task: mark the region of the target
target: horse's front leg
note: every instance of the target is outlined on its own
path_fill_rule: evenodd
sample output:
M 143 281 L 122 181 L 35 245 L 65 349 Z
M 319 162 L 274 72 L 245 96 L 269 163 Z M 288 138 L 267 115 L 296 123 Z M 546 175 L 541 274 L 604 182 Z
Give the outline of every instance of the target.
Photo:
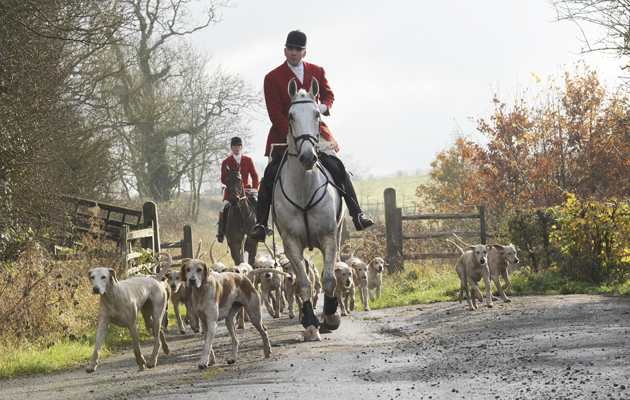
M 230 249 L 231 257 L 232 257 L 235 264 L 235 265 L 239 265 L 242 261 L 243 260 L 241 252 L 241 242 L 239 241 L 233 241 L 229 240 L 229 236 L 228 237 L 228 244 Z M 229 235 L 229 233 L 225 234 Z
M 303 260 L 303 251 L 304 247 L 292 241 L 285 241 L 285 253 L 294 267 L 296 275 L 296 288 L 297 294 L 300 298 L 302 303 L 302 318 L 299 320 L 306 330 L 303 335 L 305 341 L 314 341 L 321 340 L 319 333 L 319 329 L 320 323 L 314 312 L 311 300 L 312 291 L 310 282 Z
M 334 266 L 337 252 L 336 239 L 332 238 L 324 243 L 323 249 L 324 267 L 323 269 L 321 283 L 324 294 L 323 321 L 320 331 L 326 333 L 339 328 L 341 320 L 338 308 L 338 301 L 335 295 L 336 279 L 334 273 Z

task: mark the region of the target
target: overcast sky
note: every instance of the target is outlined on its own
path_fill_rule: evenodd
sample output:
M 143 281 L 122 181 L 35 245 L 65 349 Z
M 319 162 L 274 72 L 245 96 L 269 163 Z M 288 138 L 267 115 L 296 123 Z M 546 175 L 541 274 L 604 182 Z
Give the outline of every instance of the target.
M 222 21 L 197 34 L 193 39 L 230 73 L 241 75 L 262 91 L 264 75 L 284 61 L 283 48 L 288 32 L 295 29 L 303 30 L 308 38 L 306 60 L 324 67 L 336 98 L 330 116 L 324 118 L 342 148 L 339 156 L 350 156 L 350 165 L 358 163 L 376 177 L 403 171 L 428 170 L 437 153 L 451 145 L 455 130 L 478 137 L 472 119 L 487 118 L 492 111 L 491 100 L 495 92 L 507 103 L 525 88 L 535 89 L 532 72 L 540 77 L 559 76 L 565 68 L 571 69 L 580 58 L 600 72 L 600 79 L 612 87 L 616 86 L 621 61 L 602 53 L 580 54 L 582 43 L 580 29 L 572 22 L 554 22 L 555 11 L 546 0 L 445 0 L 435 1 L 413 0 L 321 0 L 309 1 L 283 0 L 236 0 L 233 8 L 222 10 Z M 252 126 L 254 137 L 245 147 L 245 153 L 253 157 L 257 163 L 265 161 L 263 154 L 270 123 L 265 113 Z

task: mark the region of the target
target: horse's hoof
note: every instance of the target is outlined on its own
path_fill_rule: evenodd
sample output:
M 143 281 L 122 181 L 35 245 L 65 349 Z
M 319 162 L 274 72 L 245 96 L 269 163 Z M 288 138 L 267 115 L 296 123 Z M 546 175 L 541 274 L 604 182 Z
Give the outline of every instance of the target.
M 507 303 L 507 302 L 511 302 L 512 300 L 508 298 L 505 298 L 503 301 Z
M 319 331 L 316 327 L 311 325 L 304 331 L 303 338 L 305 342 L 310 341 L 321 341 L 321 339 Z M 321 330 L 321 325 L 320 328 Z
M 341 318 L 338 312 L 337 313 L 330 315 L 325 315 L 322 323 L 320 328 L 324 326 L 324 329 L 328 329 L 329 331 L 333 331 L 339 328 L 341 322 Z

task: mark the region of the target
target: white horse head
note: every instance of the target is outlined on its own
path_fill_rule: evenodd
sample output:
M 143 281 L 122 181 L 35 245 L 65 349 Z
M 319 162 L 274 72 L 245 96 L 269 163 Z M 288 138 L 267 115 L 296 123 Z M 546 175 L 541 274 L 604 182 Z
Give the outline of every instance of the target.
M 319 90 L 318 81 L 313 77 L 311 81 L 311 87 L 308 93 L 303 89 L 297 90 L 296 78 L 292 78 L 288 86 L 288 91 L 292 100 L 292 104 L 289 110 L 289 120 L 290 124 L 289 135 L 289 151 L 293 147 L 304 170 L 312 170 L 318 160 L 316 150 L 319 139 L 319 135 L 321 126 L 321 115 L 316 100 Z

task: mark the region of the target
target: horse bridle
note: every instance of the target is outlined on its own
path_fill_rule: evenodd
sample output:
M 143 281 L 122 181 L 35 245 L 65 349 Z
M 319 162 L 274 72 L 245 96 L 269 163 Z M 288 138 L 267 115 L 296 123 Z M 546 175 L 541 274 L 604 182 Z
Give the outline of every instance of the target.
M 239 175 L 237 176 L 240 182 L 240 184 L 238 188 L 234 188 L 230 189 L 228 193 L 231 195 L 232 193 L 236 193 L 238 199 L 240 200 L 243 193 L 242 189 L 244 189 L 243 181 L 241 177 L 240 176 L 240 172 L 236 170 L 230 170 L 227 174 Z
M 239 227 L 242 234 L 245 235 L 246 233 L 244 230 L 245 223 L 251 218 L 253 214 L 253 210 L 249 207 L 249 214 L 246 218 L 241 207 L 241 201 L 247 201 L 247 195 L 240 197 L 244 191 L 244 186 L 243 181 L 241 176 L 240 178 L 240 171 L 234 170 L 229 170 L 228 174 L 233 173 L 231 174 L 236 175 L 240 182 L 240 187 L 236 188 L 230 189 L 229 194 L 236 193 L 238 201 L 237 204 L 229 209 L 229 213 L 233 213 L 233 208 L 236 207 L 240 211 L 242 223 Z M 230 215 L 226 216 L 228 223 L 229 221 L 229 216 Z
M 316 148 L 319 142 L 319 133 L 321 130 L 321 118 L 319 118 L 318 125 L 318 135 L 313 136 L 306 134 L 301 135 L 297 137 L 293 136 L 293 131 L 291 123 L 289 123 L 289 132 L 294 141 L 294 145 L 296 153 L 295 156 L 301 153 L 301 148 L 303 143 L 307 140 Z M 308 103 L 313 103 L 317 108 L 317 103 L 313 100 L 310 99 L 306 100 L 300 100 L 292 102 L 291 107 L 295 104 Z M 301 143 L 298 147 L 298 141 L 301 141 Z M 289 155 L 294 155 L 289 153 Z

